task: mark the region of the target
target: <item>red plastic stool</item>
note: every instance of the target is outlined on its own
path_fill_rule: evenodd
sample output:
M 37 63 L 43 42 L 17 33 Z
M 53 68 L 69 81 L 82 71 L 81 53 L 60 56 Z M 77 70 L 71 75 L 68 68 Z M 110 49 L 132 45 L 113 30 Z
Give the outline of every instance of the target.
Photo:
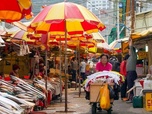
M 48 91 L 48 95 L 47 98 L 48 96 L 47 100 L 48 104 L 50 104 L 52 99 L 52 91 Z

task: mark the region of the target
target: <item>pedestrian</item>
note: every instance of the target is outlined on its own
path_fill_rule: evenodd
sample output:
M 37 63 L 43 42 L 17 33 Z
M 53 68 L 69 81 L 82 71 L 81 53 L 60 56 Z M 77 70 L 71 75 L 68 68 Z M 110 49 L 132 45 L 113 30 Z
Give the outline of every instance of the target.
M 112 65 L 112 71 L 120 72 L 120 62 L 119 62 L 117 57 L 116 56 L 112 56 L 109 60 L 109 61 Z
M 123 60 L 120 65 L 120 75 L 121 73 L 124 77 L 124 82 L 120 81 L 122 82 L 121 89 L 121 98 L 123 101 L 127 101 L 128 99 L 126 95 L 127 87 L 127 81 L 126 76 L 127 74 L 126 69 L 127 59 L 129 58 L 129 54 L 126 54 Z
M 75 81 L 76 83 L 76 77 L 78 69 L 78 63 L 75 57 L 73 57 L 71 63 L 72 76 L 72 81 Z
M 86 69 L 85 67 L 86 71 L 85 72 L 86 76 L 90 75 L 90 61 L 88 64 L 88 59 L 85 59 L 86 63 Z
M 129 58 L 128 58 L 126 66 L 127 75 L 126 79 L 127 77 L 127 82 L 128 90 L 129 90 L 134 86 L 134 82 L 137 78 L 136 68 L 137 56 L 136 50 L 133 46 L 131 37 L 129 40 Z M 133 90 L 132 90 L 129 95 L 129 100 L 126 102 L 131 103 L 132 103 L 133 96 L 134 94 L 133 95 Z
M 85 59 L 82 59 L 81 63 L 80 64 L 80 71 L 82 79 L 83 79 L 82 82 L 86 79 L 86 73 L 85 75 L 86 69 L 86 63 Z
M 100 57 L 100 63 L 99 61 L 96 65 L 96 72 L 103 71 L 111 71 L 112 69 L 112 64 L 109 62 L 108 61 L 109 58 L 108 55 L 104 54 L 103 53 Z

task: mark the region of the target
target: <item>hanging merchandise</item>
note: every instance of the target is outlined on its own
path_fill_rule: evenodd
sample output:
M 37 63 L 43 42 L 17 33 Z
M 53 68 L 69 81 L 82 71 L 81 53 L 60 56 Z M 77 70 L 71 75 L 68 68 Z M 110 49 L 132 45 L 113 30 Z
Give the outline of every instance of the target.
M 1 36 L 0 37 L 0 47 L 4 47 L 5 46 L 4 42 L 5 43 Z
M 23 45 L 20 45 L 20 48 L 18 56 L 24 56 L 23 47 Z
M 23 41 L 21 45 L 17 45 L 20 47 L 19 51 L 18 56 L 23 56 L 27 54 L 30 54 L 31 53 L 29 49 L 29 47 L 25 41 Z
M 22 45 L 14 44 L 20 47 L 19 52 L 17 55 L 20 56 L 24 56 L 25 54 L 25 46 L 23 45 L 25 45 L 23 41 L 21 44 Z
M 26 42 L 25 47 L 26 54 L 30 54 L 31 53 L 29 47 L 27 43 Z

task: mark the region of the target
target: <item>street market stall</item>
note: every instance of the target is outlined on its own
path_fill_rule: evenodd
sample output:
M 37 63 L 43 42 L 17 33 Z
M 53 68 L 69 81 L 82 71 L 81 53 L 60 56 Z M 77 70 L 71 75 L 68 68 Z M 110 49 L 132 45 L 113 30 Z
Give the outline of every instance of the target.
M 138 58 L 140 61 L 137 66 L 136 69 L 138 75 L 138 79 L 136 81 L 135 79 L 135 84 L 132 90 L 134 90 L 135 94 L 133 101 L 133 107 L 136 108 L 143 108 L 147 111 L 152 111 L 152 108 L 150 103 L 147 102 L 152 99 L 150 98 L 152 97 L 148 97 L 152 94 L 151 81 L 151 68 L 152 60 L 151 62 L 152 55 L 151 46 L 152 48 L 151 32 L 151 28 L 144 30 L 141 32 L 136 32 L 131 34 L 131 37 L 133 41 L 137 52 Z M 129 94 L 129 91 L 128 92 Z

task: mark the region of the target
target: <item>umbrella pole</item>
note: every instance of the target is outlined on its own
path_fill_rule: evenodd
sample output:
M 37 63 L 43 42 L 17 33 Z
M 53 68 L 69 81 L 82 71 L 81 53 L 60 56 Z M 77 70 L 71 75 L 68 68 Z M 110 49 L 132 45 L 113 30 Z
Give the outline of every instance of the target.
M 46 82 L 45 85 L 46 91 L 47 89 L 47 66 L 48 68 L 47 63 L 47 49 L 45 52 L 45 64 L 46 68 L 45 73 L 46 78 L 45 81 Z
M 77 71 L 76 69 L 76 73 L 75 82 L 76 80 L 75 91 L 77 88 L 77 80 L 78 78 Z M 78 49 L 76 47 L 76 60 L 78 57 Z
M 79 73 L 78 71 L 79 75 L 78 73 L 79 77 L 79 98 L 81 94 L 81 83 L 80 76 L 81 78 L 80 74 L 81 76 L 80 69 L 81 71 L 80 66 L 80 52 L 79 50 L 78 56 L 78 60 L 79 66 L 78 65 L 79 69 Z M 80 51 L 80 43 L 79 45 L 79 49 Z
M 45 67 L 46 65 L 45 74 L 45 87 L 47 91 L 47 49 L 45 52 Z M 48 98 L 48 94 L 46 94 L 46 99 L 45 102 L 47 106 L 48 104 L 47 100 Z
M 65 112 L 68 112 L 67 107 L 67 75 L 66 77 L 67 71 L 67 35 L 66 24 L 66 20 L 65 23 L 65 66 L 64 64 L 65 69 L 64 67 L 65 73 Z
M 80 51 L 79 54 L 79 58 L 78 56 L 79 66 L 79 98 L 81 94 L 81 78 L 80 80 L 81 76 L 80 69 L 81 71 L 80 66 Z M 80 50 L 80 45 L 79 48 Z
M 60 76 L 59 74 L 60 78 L 60 102 L 62 102 L 62 83 L 61 70 L 61 64 L 62 60 L 61 62 L 62 58 L 61 60 L 62 57 L 61 52 L 61 40 L 60 42 L 60 51 L 59 49 L 60 53 L 59 51 L 60 59 L 60 64 L 59 68 L 60 66 L 59 70 L 60 68 L 60 74 L 59 72 Z

